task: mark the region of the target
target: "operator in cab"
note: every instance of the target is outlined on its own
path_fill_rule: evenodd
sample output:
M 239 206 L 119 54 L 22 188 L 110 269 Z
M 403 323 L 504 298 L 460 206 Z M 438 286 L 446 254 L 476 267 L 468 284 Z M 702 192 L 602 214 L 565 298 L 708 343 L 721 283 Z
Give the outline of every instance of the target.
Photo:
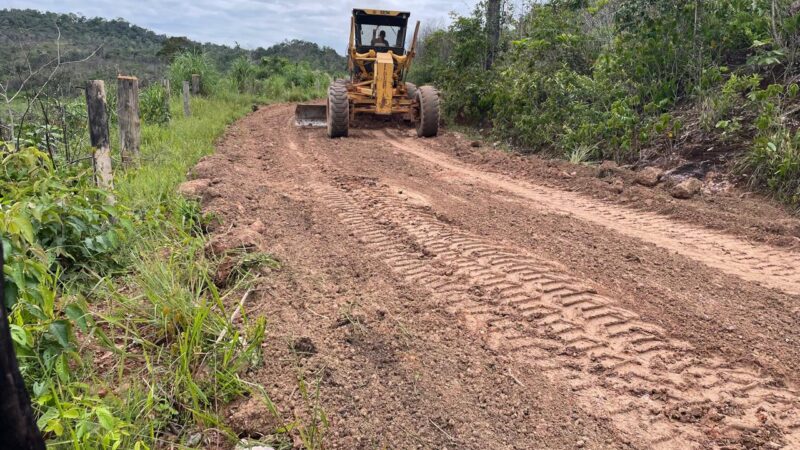
M 385 38 L 386 38 L 386 33 L 383 29 L 379 32 L 376 38 L 376 34 L 378 30 L 377 26 L 373 32 L 373 37 L 371 43 L 372 46 L 384 46 L 384 47 L 388 46 L 388 43 Z

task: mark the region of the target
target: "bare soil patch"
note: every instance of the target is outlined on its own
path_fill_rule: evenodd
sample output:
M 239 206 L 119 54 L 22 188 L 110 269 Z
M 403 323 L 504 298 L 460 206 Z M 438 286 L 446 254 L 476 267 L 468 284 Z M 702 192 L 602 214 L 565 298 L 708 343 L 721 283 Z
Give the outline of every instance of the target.
M 215 239 L 244 235 L 280 260 L 283 268 L 267 275 L 245 305 L 247 316 L 264 315 L 269 321 L 264 367 L 249 376 L 265 385 L 281 416 L 266 421 L 252 400 L 231 406 L 230 420 L 243 437 L 269 435 L 277 424 L 296 421 L 306 427 L 322 409 L 332 424 L 325 437 L 328 448 L 800 448 L 797 384 L 800 380 L 798 271 L 796 245 L 800 230 L 797 221 L 775 204 L 731 193 L 705 193 L 687 200 L 674 199 L 665 187 L 635 184 L 635 174 L 613 168 L 592 168 L 511 155 L 475 146 L 454 133 L 422 141 L 402 127 L 353 129 L 349 139 L 328 140 L 322 130 L 297 130 L 292 125 L 292 105 L 267 106 L 232 126 L 214 154 L 195 170 L 203 189 L 213 189 L 213 196 L 192 191 L 221 221 Z

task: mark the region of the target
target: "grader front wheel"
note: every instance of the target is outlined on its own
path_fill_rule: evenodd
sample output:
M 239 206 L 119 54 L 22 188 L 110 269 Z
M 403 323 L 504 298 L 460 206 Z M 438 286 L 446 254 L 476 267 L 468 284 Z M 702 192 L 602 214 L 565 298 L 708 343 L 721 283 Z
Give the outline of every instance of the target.
M 438 134 L 439 122 L 439 99 L 438 92 L 431 86 L 422 86 L 417 89 L 416 95 L 419 111 L 417 119 L 417 124 L 416 128 L 418 137 L 433 137 Z
M 347 88 L 344 82 L 337 81 L 330 85 L 328 92 L 327 117 L 327 133 L 330 138 L 347 137 L 349 130 L 349 120 L 350 116 L 349 109 L 349 102 Z
M 407 95 L 409 99 L 414 100 L 416 97 L 417 91 L 418 89 L 416 85 L 412 83 L 408 82 L 405 83 L 405 84 Z

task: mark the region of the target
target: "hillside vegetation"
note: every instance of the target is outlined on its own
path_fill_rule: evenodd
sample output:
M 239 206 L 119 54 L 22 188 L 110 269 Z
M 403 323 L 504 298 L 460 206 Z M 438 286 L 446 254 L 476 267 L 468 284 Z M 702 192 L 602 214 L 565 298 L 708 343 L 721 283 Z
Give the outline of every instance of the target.
M 324 71 L 331 73 L 344 72 L 347 67 L 347 60 L 345 56 L 340 55 L 333 49 L 329 47 L 321 47 L 314 43 L 295 39 L 282 42 L 274 45 L 266 49 L 258 48 L 253 51 L 253 55 L 259 60 L 263 57 L 280 57 L 285 58 L 290 61 L 296 61 L 308 63 L 311 68 Z
M 447 117 L 452 122 L 473 126 L 525 150 L 563 156 L 574 161 L 597 161 L 605 159 L 627 162 L 656 160 L 670 166 L 684 159 L 698 159 L 722 165 L 755 188 L 764 189 L 793 204 L 800 202 L 800 136 L 797 132 L 800 49 L 800 2 L 788 0 L 658 0 L 556 0 L 526 7 L 521 11 L 499 10 L 503 2 L 492 0 L 479 4 L 472 15 L 455 17 L 450 27 L 430 31 L 424 36 L 413 76 L 418 83 L 433 82 L 443 91 Z M 486 17 L 499 17 L 496 26 Z
M 81 85 L 85 80 L 115 77 L 118 73 L 135 74 L 144 81 L 156 80 L 166 74 L 168 65 L 176 55 L 188 51 L 202 54 L 217 68 L 224 70 L 240 57 L 259 62 L 265 56 L 284 56 L 294 62 L 305 62 L 315 69 L 334 72 L 344 70 L 347 61 L 332 49 L 308 42 L 296 40 L 284 42 L 271 47 L 252 50 L 209 43 L 199 43 L 184 37 L 168 37 L 129 23 L 122 19 L 108 20 L 100 18 L 88 18 L 75 14 L 60 14 L 33 10 L 5 9 L 0 11 L 0 80 L 9 82 L 12 89 L 33 70 L 56 58 L 59 44 L 62 61 L 73 61 L 91 57 L 85 62 L 66 66 L 60 69 L 53 84 L 68 91 L 70 86 Z M 41 84 L 48 73 L 44 71 L 33 84 Z

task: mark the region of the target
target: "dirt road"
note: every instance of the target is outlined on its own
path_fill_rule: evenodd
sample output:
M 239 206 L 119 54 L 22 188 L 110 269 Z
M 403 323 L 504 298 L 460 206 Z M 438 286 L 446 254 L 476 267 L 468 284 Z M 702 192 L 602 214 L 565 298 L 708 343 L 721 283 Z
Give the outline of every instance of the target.
M 770 203 L 734 192 L 675 201 L 662 189 L 636 186 L 623 170 L 599 178 L 597 169 L 515 156 L 475 147 L 452 132 L 431 140 L 417 139 L 404 127 L 354 129 L 348 139 L 329 141 L 322 130 L 297 130 L 292 124 L 292 105 L 266 107 L 232 126 L 214 155 L 199 163 L 192 176 L 211 180 L 204 194 L 204 208 L 221 216 L 223 224 L 214 232 L 219 240 L 248 230 L 260 233 L 262 247 L 282 261 L 283 268 L 271 274 L 245 304 L 248 317 L 263 315 L 269 320 L 265 367 L 251 376 L 266 385 L 285 422 L 299 416 L 309 424 L 317 401 L 298 390 L 298 377 L 320 388 L 319 405 L 331 422 L 325 438 L 330 448 L 447 448 L 590 449 L 800 448 L 800 222 Z M 229 416 L 241 435 L 259 437 L 277 424 L 253 400 L 233 405 Z

